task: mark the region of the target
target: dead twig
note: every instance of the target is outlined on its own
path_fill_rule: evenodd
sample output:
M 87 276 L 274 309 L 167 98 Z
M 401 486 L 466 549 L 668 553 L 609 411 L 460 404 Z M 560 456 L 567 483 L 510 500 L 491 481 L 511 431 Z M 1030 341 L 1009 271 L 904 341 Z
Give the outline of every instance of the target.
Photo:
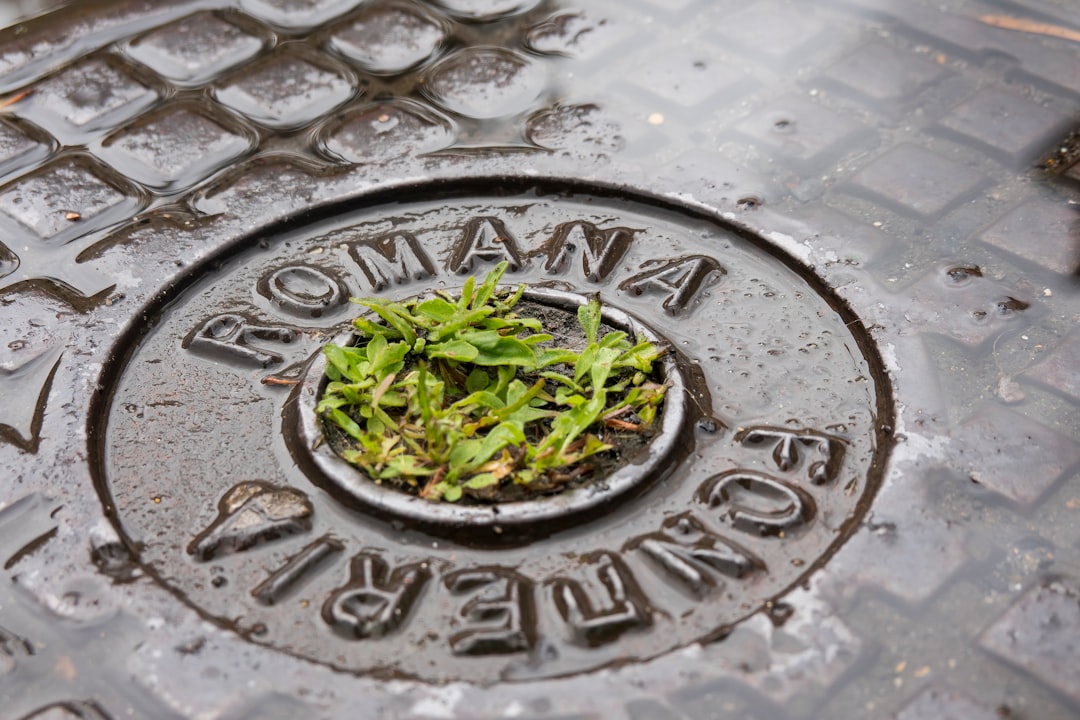
M 1066 27 L 1003 15 L 986 14 L 978 17 L 980 22 L 997 27 L 1010 30 L 1054 37 L 1080 43 L 1080 32 Z
M 0 111 L 21 101 L 31 94 L 32 91 L 26 90 L 4 99 L 0 101 Z

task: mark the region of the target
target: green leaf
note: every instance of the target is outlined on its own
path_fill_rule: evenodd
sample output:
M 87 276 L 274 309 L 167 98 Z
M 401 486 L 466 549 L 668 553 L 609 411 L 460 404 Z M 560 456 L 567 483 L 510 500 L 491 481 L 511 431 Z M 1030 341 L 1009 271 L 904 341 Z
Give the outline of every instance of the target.
M 457 310 L 453 304 L 441 298 L 436 297 L 426 300 L 417 306 L 416 311 L 421 315 L 441 323 L 449 322 L 455 315 Z
M 466 388 L 470 393 L 485 390 L 491 383 L 491 379 L 487 371 L 480 368 L 474 368 L 470 373 L 466 381 Z
M 574 377 L 574 382 L 580 382 L 581 378 L 590 372 L 592 364 L 595 360 L 599 347 L 594 344 L 590 344 L 580 355 L 575 366 Z
M 413 477 L 423 477 L 432 476 L 437 472 L 435 468 L 425 466 L 420 459 L 413 455 L 401 454 L 393 458 L 387 463 L 387 467 L 380 475 L 384 478 L 388 478 L 404 476 Z
M 394 339 L 399 339 L 403 336 L 397 330 L 391 327 L 373 322 L 366 318 L 362 317 L 358 317 L 353 320 L 353 325 L 363 336 L 368 338 L 381 335 Z
M 416 391 L 422 422 L 429 439 L 431 438 L 429 427 L 433 414 L 432 404 L 429 400 L 427 383 L 428 377 L 425 363 L 421 360 L 417 374 Z
M 554 338 L 549 334 L 536 332 L 536 333 L 518 338 L 524 343 L 528 345 L 533 346 L 552 340 Z
M 652 363 L 664 354 L 664 350 L 647 341 L 642 341 L 622 354 L 615 363 L 615 367 L 629 367 L 644 373 L 651 373 Z
M 618 347 L 623 350 L 627 350 L 630 346 L 626 339 L 629 336 L 624 331 L 613 331 L 604 336 L 599 342 L 600 347 Z
M 448 502 L 457 502 L 462 497 L 462 488 L 456 485 L 446 485 L 442 492 L 442 498 Z M 440 487 L 444 484 L 440 483 Z
M 578 353 L 562 348 L 541 348 L 537 357 L 537 368 L 551 367 L 553 365 L 572 365 L 578 362 Z
M 469 308 L 471 305 L 472 299 L 474 295 L 475 283 L 475 279 L 473 276 L 469 276 L 466 280 L 463 287 L 461 295 L 458 302 L 458 308 L 462 310 Z
M 497 410 L 506 406 L 503 400 L 493 393 L 486 391 L 477 391 L 456 402 L 451 405 L 451 409 L 456 410 L 463 410 L 471 406 Z
M 382 335 L 377 335 L 370 340 L 365 348 L 367 362 L 368 364 L 367 373 L 373 375 L 377 375 L 372 367 L 377 360 L 385 353 L 389 345 L 387 338 Z
M 345 378 L 355 382 L 361 381 L 366 373 L 360 371 L 357 366 L 367 360 L 363 350 L 352 347 L 343 347 L 333 344 L 329 344 L 322 348 L 330 367 L 334 368 L 341 378 Z
M 559 373 L 551 372 L 541 372 L 541 377 L 564 386 L 556 389 L 557 394 L 565 388 L 578 393 L 585 393 L 584 389 L 570 378 Z
M 589 298 L 588 304 L 578 307 L 578 317 L 579 323 L 585 334 L 589 345 L 596 344 L 601 322 L 601 305 L 598 293 Z
M 562 455 L 566 448 L 583 432 L 599 419 L 606 406 L 606 394 L 601 390 L 590 400 L 557 416 L 552 423 L 552 432 L 542 446 L 550 447 L 556 443 L 558 454 Z
M 505 299 L 496 302 L 497 307 L 502 311 L 508 311 L 514 307 L 519 301 L 523 295 L 525 288 L 525 284 L 519 284 L 512 294 L 507 296 Z
M 520 432 L 526 423 L 532 419 L 536 419 L 550 415 L 547 411 L 538 410 L 530 407 L 529 403 L 543 390 L 545 380 L 541 379 L 528 388 L 520 381 L 515 379 L 510 385 L 507 391 L 507 403 L 506 407 L 496 411 L 493 415 L 511 424 Z M 509 420 L 513 415 L 514 421 Z
M 493 313 L 493 308 L 486 306 L 471 311 L 456 313 L 453 319 L 449 322 L 435 327 L 429 334 L 427 339 L 430 344 L 447 338 L 451 338 L 462 329 L 480 322 Z
M 496 426 L 482 439 L 480 447 L 473 459 L 471 464 L 475 466 L 487 462 L 497 452 L 508 446 L 520 444 L 526 442 L 522 430 L 511 423 L 504 422 Z
M 339 427 L 354 439 L 361 440 L 365 437 L 365 434 L 358 424 L 354 421 L 346 414 L 339 409 L 332 407 L 329 411 L 329 418 Z
M 620 354 L 619 349 L 600 347 L 597 352 L 596 357 L 590 368 L 590 376 L 592 387 L 595 389 L 604 388 L 613 369 L 614 362 L 619 358 Z
M 366 420 L 366 427 L 368 434 L 376 436 L 383 435 L 386 430 L 386 425 L 379 418 L 372 415 Z
M 471 462 L 480 449 L 482 440 L 478 439 L 469 439 L 460 441 L 452 448 L 449 457 L 449 461 L 451 466 L 450 472 L 457 475 L 461 474 L 459 468 Z
M 515 337 L 505 337 L 494 331 L 479 331 L 462 334 L 462 339 L 470 343 L 478 350 L 478 355 L 470 361 L 478 365 L 487 366 L 503 366 L 514 365 L 532 369 L 536 368 L 536 355 L 533 349 Z
M 584 459 L 598 453 L 613 449 L 613 445 L 605 443 L 592 433 L 586 436 L 586 442 L 584 447 L 579 453 L 579 458 Z
M 463 340 L 454 340 L 451 341 L 427 345 L 425 352 L 426 356 L 433 359 L 438 358 L 444 358 L 460 362 L 475 362 L 479 354 L 478 349 L 472 344 Z
M 358 303 L 370 309 L 390 325 L 410 347 L 414 344 L 417 336 L 407 313 L 403 315 L 401 310 L 391 303 L 386 303 L 373 299 L 367 299 Z
M 523 331 L 527 330 L 536 333 L 540 333 L 544 330 L 540 319 L 535 318 L 514 316 L 511 324 L 518 329 L 518 332 L 513 334 L 518 334 Z
M 499 484 L 499 480 L 493 473 L 482 473 L 474 476 L 464 483 L 464 487 L 477 490 L 486 488 L 495 485 Z
M 502 277 L 508 267 L 508 261 L 502 261 L 487 273 L 483 282 L 479 287 L 474 297 L 471 302 L 471 308 L 475 309 L 487 303 L 491 297 L 495 290 L 498 282 Z

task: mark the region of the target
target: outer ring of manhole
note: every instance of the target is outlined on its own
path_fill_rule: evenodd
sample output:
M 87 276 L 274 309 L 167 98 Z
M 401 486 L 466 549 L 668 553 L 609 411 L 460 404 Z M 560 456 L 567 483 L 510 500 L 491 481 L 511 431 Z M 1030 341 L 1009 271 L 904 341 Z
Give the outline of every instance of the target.
M 154 321 L 131 327 L 103 378 L 93 412 L 109 419 L 95 439 L 95 471 L 104 502 L 122 538 L 150 575 L 207 618 L 255 643 L 351 672 L 438 682 L 553 679 L 660 656 L 691 643 L 714 640 L 807 580 L 861 524 L 880 483 L 891 448 L 892 398 L 880 358 L 859 319 L 818 278 L 769 243 L 706 211 L 628 191 L 553 180 L 499 178 L 396 188 L 233 238 L 143 312 Z M 429 256 L 421 274 L 379 291 L 400 298 L 460 285 L 462 257 L 494 263 L 475 243 L 495 223 L 500 251 L 529 227 L 536 247 L 520 247 L 518 268 L 503 280 L 601 291 L 606 305 L 655 322 L 693 370 L 690 393 L 698 403 L 699 372 L 712 396 L 700 413 L 688 448 L 664 468 L 663 478 L 589 521 L 520 543 L 472 546 L 465 537 L 438 541 L 391 518 L 350 511 L 311 480 L 282 429 L 295 388 L 279 387 L 297 378 L 325 341 L 344 332 L 350 319 L 325 288 L 286 303 L 264 295 L 275 277 L 307 284 L 313 273 L 280 274 L 282 266 L 315 268 L 329 277 L 356 259 L 356 243 L 377 249 L 376 232 L 403 232 Z M 357 622 L 370 581 L 408 589 L 388 623 Z M 213 347 L 246 320 L 249 345 L 233 346 L 225 356 L 200 354 L 190 344 L 224 310 L 230 322 L 203 338 Z M 580 251 L 560 260 L 572 230 L 580 241 L 624 239 L 619 262 L 605 263 L 597 245 L 591 271 Z M 524 626 L 492 643 L 478 623 L 498 606 Z M 362 273 L 335 276 L 348 295 L 366 295 Z M 225 398 L 254 419 L 237 434 Z M 242 364 L 269 355 L 264 340 L 280 355 L 271 366 Z M 145 438 L 155 437 L 151 458 Z
M 660 424 L 641 460 L 620 466 L 614 473 L 552 496 L 534 500 L 503 503 L 495 505 L 464 505 L 429 501 L 374 482 L 335 453 L 323 432 L 323 421 L 315 412 L 316 401 L 326 384 L 326 355 L 320 352 L 314 356 L 298 389 L 297 401 L 288 407 L 296 410 L 292 419 L 286 418 L 285 432 L 290 433 L 290 425 L 301 434 L 301 458 L 314 463 L 329 488 L 369 512 L 390 514 L 412 525 L 434 531 L 450 529 L 495 537 L 510 528 L 517 529 L 536 524 L 544 524 L 546 533 L 584 514 L 600 512 L 631 491 L 640 491 L 662 474 L 660 467 L 676 447 L 687 424 L 686 383 L 672 348 L 659 363 L 661 378 L 667 385 Z M 603 306 L 602 319 L 610 326 L 662 346 L 667 345 L 653 330 L 639 320 L 616 308 Z M 524 299 L 568 310 L 575 310 L 589 301 L 585 296 L 552 288 L 530 287 L 523 294 Z M 355 334 L 343 333 L 330 342 L 345 346 L 355 344 Z

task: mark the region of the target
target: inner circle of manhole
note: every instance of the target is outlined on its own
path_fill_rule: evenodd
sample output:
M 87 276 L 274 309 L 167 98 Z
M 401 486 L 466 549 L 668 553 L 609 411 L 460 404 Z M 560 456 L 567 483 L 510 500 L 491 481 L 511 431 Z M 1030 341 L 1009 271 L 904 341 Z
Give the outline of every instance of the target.
M 256 643 L 352 672 L 425 680 L 490 682 L 562 676 L 655 657 L 691 643 L 722 638 L 733 625 L 762 610 L 784 620 L 783 595 L 823 564 L 858 525 L 877 488 L 889 450 L 890 396 L 879 360 L 858 319 L 809 274 L 759 240 L 710 217 L 671 205 L 606 193 L 501 183 L 497 192 L 421 188 L 380 205 L 350 206 L 304 226 L 293 225 L 241 241 L 161 298 L 107 369 L 95 416 L 108 421 L 95 440 L 97 483 L 116 527 L 149 574 L 206 617 Z M 362 310 L 349 297 L 401 300 L 441 291 L 450 296 L 503 261 L 510 266 L 501 283 L 600 299 L 611 312 L 625 314 L 672 349 L 684 381 L 677 394 L 686 411 L 659 463 L 640 462 L 633 492 L 522 533 L 468 521 L 434 528 L 365 502 L 350 503 L 317 461 L 299 415 L 314 402 L 311 376 L 328 342 L 347 333 Z
M 318 400 L 332 381 L 326 374 L 330 359 L 320 352 L 309 366 L 290 407 L 299 437 L 298 455 L 316 465 L 311 474 L 324 476 L 323 485 L 349 503 L 379 516 L 396 518 L 406 524 L 473 544 L 519 542 L 563 526 L 588 513 L 596 514 L 612 507 L 617 500 L 663 475 L 663 464 L 671 461 L 684 433 L 689 389 L 676 352 L 647 327 L 620 310 L 601 307 L 595 348 L 589 353 L 578 317 L 579 309 L 588 306 L 588 297 L 544 286 L 520 287 L 523 293 L 510 312 L 538 322 L 551 339 L 539 347 L 557 355 L 556 347 L 592 357 L 606 350 L 606 364 L 615 365 L 646 341 L 662 356 L 648 363 L 652 379 L 640 373 L 638 388 L 661 392 L 659 419 L 644 426 L 618 417 L 635 418 L 613 390 L 600 435 L 584 433 L 563 445 L 585 448 L 589 436 L 612 447 L 571 466 L 589 471 L 576 480 L 569 470 L 554 475 L 565 484 L 546 483 L 547 488 L 525 495 L 523 491 L 543 478 L 524 485 L 511 482 L 517 468 L 528 467 L 528 447 L 537 455 L 543 443 L 533 438 L 515 438 L 503 452 L 490 451 L 482 455 L 479 475 L 487 482 L 500 480 L 491 473 L 480 473 L 486 465 L 503 474 L 503 497 L 477 501 L 436 502 L 423 497 L 423 488 L 436 486 L 452 462 L 425 462 L 407 478 L 394 465 L 395 458 L 409 457 L 408 467 L 416 467 L 418 456 L 406 442 L 399 441 L 386 453 L 380 444 L 367 453 L 374 467 L 380 459 L 383 472 L 393 478 L 378 483 L 347 460 L 348 453 L 363 446 L 318 410 Z M 566 369 L 561 383 L 551 379 L 532 389 L 548 398 L 522 403 L 529 394 L 528 382 L 508 383 L 500 398 L 530 406 L 535 413 L 570 412 L 590 394 L 570 391 L 573 376 L 564 362 L 546 367 Z M 493 401 L 494 371 L 464 363 L 454 371 L 466 386 L 465 373 L 471 370 L 483 383 L 483 399 Z M 448 293 L 415 299 L 414 307 L 423 308 L 434 302 L 433 313 L 450 315 L 456 295 Z M 400 371 L 386 373 L 387 392 L 403 383 L 415 389 L 419 371 L 403 366 Z M 334 347 L 367 346 L 366 340 L 349 331 L 334 339 Z M 452 396 L 460 404 L 479 396 L 462 387 Z M 404 402 L 399 389 L 396 405 L 388 410 L 401 418 Z M 427 421 L 457 431 L 455 422 L 431 417 Z M 625 333 L 624 343 L 602 343 L 612 333 Z M 531 428 L 555 420 L 539 417 L 519 429 Z M 516 292 L 513 288 L 496 288 L 495 296 L 510 297 Z M 431 323 L 437 330 L 455 321 L 452 316 Z M 625 384 L 641 371 L 632 367 L 623 373 Z M 525 380 L 551 371 L 538 369 L 532 373 L 520 372 Z M 417 439 L 427 439 L 418 424 L 412 434 Z M 370 379 L 371 394 L 362 398 L 374 400 L 376 380 Z M 469 447 L 483 449 L 482 440 L 477 436 Z M 706 394 L 705 388 L 695 388 L 698 398 Z M 445 374 L 441 385 L 454 381 Z M 429 443 L 450 447 L 447 441 Z M 545 456 L 555 457 L 554 447 Z M 352 421 L 364 422 L 363 414 Z

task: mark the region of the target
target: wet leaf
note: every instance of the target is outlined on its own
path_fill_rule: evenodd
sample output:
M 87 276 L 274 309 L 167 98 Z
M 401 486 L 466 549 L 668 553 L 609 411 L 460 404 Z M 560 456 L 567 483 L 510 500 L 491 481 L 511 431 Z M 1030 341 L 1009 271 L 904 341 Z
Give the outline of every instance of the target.
M 474 368 L 470 373 L 466 382 L 466 388 L 470 393 L 484 390 L 490 385 L 491 379 L 487 371 L 480 368 Z
M 476 361 L 480 353 L 476 346 L 464 340 L 455 340 L 426 346 L 425 355 L 431 359 L 439 358 L 444 358 L 460 362 L 467 362 Z
M 532 348 L 516 338 L 512 337 L 505 337 L 494 331 L 482 331 L 469 334 L 463 338 L 477 349 L 477 355 L 470 361 L 483 366 L 497 366 L 516 365 L 531 369 L 536 367 L 536 355 Z
M 589 299 L 588 304 L 578 307 L 578 320 L 585 334 L 587 342 L 591 345 L 596 344 L 601 323 L 601 307 L 598 293 L 594 295 Z

